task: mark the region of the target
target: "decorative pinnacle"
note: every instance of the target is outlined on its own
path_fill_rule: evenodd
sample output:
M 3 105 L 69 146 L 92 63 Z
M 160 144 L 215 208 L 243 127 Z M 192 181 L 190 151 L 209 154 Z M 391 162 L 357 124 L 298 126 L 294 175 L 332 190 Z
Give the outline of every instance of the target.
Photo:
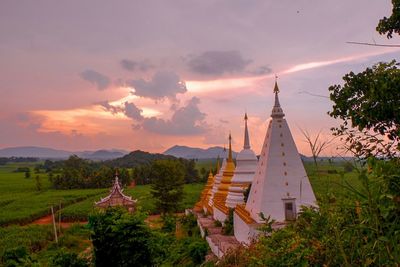
M 274 106 L 272 110 L 271 117 L 276 118 L 283 118 L 284 116 L 284 114 L 279 102 L 278 92 L 279 93 L 280 91 L 277 82 L 277 76 L 275 76 L 275 84 L 273 92 L 275 93 L 275 101 Z
M 247 115 L 247 111 L 245 114 L 245 125 L 244 140 L 244 144 L 243 148 L 246 149 L 250 149 L 250 145 L 249 136 L 247 122 L 248 118 Z
M 228 157 L 228 161 L 233 161 L 232 156 L 232 152 L 231 141 L 232 137 L 231 139 L 231 132 L 229 135 L 229 150 Z
M 278 77 L 279 76 L 275 75 L 275 85 L 273 91 L 275 94 L 280 92 L 277 82 Z
M 218 174 L 220 169 L 220 158 L 218 154 L 217 161 L 217 167 L 216 174 Z

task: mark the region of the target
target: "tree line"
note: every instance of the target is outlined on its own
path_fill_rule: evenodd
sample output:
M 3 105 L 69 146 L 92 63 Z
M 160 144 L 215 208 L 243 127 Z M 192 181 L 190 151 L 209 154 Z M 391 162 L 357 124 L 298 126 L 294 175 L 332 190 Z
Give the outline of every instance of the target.
M 152 184 L 157 180 L 164 179 L 164 172 L 157 169 L 155 165 L 157 161 L 164 160 L 176 163 L 178 169 L 182 170 L 183 178 L 183 183 L 193 183 L 201 181 L 197 169 L 196 170 L 194 160 L 189 160 L 168 156 L 167 158 L 155 156 L 148 156 L 152 154 L 145 152 L 140 152 L 141 155 L 145 155 L 145 158 L 133 158 L 131 154 L 133 153 L 137 156 L 136 151 L 122 158 L 101 162 L 97 162 L 80 158 L 76 155 L 70 156 L 67 160 L 59 161 L 46 160 L 43 164 L 36 165 L 35 169 L 38 173 L 42 170 L 47 173 L 53 188 L 58 189 L 96 188 L 111 187 L 116 172 L 118 172 L 119 181 L 125 186 L 130 184 L 133 180 L 137 184 L 143 185 L 146 184 Z

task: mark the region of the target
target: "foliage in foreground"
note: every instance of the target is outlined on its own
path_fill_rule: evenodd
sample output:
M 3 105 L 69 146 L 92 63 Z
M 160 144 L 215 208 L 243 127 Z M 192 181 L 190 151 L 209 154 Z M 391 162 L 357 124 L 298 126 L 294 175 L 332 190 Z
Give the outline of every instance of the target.
M 261 237 L 259 241 L 252 244 L 248 249 L 240 248 L 227 255 L 222 261 L 220 266 L 339 266 L 394 266 L 400 263 L 400 163 L 394 161 L 388 162 L 371 159 L 368 163 L 368 170 L 360 170 L 359 177 L 363 186 L 358 190 L 348 185 L 348 193 L 355 195 L 356 201 L 349 199 L 337 199 L 332 195 L 328 196 L 320 201 L 320 210 L 305 208 L 296 222 L 283 229 L 272 232 L 270 236 Z
M 208 247 L 204 240 L 199 237 L 196 221 L 194 217 L 185 217 L 179 220 L 185 233 L 181 238 L 176 238 L 175 233 L 171 230 L 176 228 L 169 225 L 161 228 L 167 232 L 155 229 L 151 229 L 144 223 L 145 214 L 138 212 L 131 214 L 122 209 L 116 208 L 110 208 L 92 215 L 89 222 L 92 230 L 92 239 L 94 250 L 94 261 L 97 266 L 163 266 L 195 266 L 202 263 L 208 251 Z M 168 225 L 177 220 L 168 219 Z
M 336 136 L 340 136 L 346 143 L 346 148 L 357 156 L 365 158 L 371 156 L 395 157 L 399 155 L 400 127 L 400 72 L 399 65 L 394 59 L 391 63 L 380 63 L 368 68 L 364 71 L 356 74 L 351 72 L 343 77 L 344 85 L 334 85 L 329 88 L 330 94 L 330 98 L 334 103 L 333 110 L 328 114 L 334 118 L 339 118 L 343 120 L 342 125 L 333 129 Z

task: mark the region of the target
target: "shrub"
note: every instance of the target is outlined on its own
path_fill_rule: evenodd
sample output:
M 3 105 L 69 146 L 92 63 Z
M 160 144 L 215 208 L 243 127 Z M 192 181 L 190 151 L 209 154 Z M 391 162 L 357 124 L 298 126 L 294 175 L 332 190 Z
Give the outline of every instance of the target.
M 72 252 L 69 252 L 63 249 L 61 249 L 57 251 L 57 253 L 51 258 L 50 262 L 50 266 L 59 267 L 85 267 L 89 266 L 89 264 L 86 259 L 79 258 L 77 254 Z

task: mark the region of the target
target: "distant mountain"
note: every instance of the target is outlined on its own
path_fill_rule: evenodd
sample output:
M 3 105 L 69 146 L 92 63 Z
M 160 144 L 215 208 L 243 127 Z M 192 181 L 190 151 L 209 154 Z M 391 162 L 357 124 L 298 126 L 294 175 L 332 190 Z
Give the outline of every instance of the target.
M 199 148 L 195 148 L 184 146 L 183 146 L 176 145 L 172 147 L 163 152 L 163 154 L 168 155 L 189 159 L 201 159 L 212 158 L 223 157 L 224 154 L 223 147 L 218 147 L 218 146 L 205 149 Z M 233 151 L 232 154 L 234 158 L 235 158 L 237 154 L 238 153 Z
M 118 158 L 122 157 L 128 153 L 126 152 L 125 152 L 114 150 L 99 150 L 97 151 L 92 151 L 76 152 L 75 154 L 82 158 L 97 160 L 105 160 Z
M 155 160 L 166 159 L 175 159 L 175 157 L 174 156 L 155 153 L 155 154 L 138 150 L 136 150 L 120 158 L 118 158 L 106 161 L 105 163 L 113 167 L 121 167 L 128 168 L 135 167 L 140 165 L 149 163 Z
M 68 151 L 42 147 L 27 146 L 25 147 L 12 147 L 8 148 L 0 149 L 0 157 L 26 157 L 47 158 L 65 158 L 69 157 L 69 156 L 74 153 Z
M 116 158 L 121 157 L 128 153 L 127 151 L 113 149 L 111 150 L 83 151 L 75 151 L 75 152 L 42 147 L 27 146 L 25 147 L 12 147 L 8 148 L 0 149 L 0 157 L 30 157 L 52 159 L 64 159 L 74 154 L 82 158 L 97 160 L 103 160 L 112 159 Z

